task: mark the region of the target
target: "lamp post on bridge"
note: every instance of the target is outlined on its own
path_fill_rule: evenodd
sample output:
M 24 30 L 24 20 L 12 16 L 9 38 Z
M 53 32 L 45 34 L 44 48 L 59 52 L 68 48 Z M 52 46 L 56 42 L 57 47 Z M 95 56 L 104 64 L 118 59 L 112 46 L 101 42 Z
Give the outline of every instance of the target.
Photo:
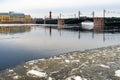
M 44 16 L 44 24 L 46 24 L 46 16 Z
M 80 18 L 81 12 L 79 10 L 78 15 L 79 20 Z
M 106 10 L 104 8 L 103 13 L 103 17 L 104 19 L 106 15 L 105 14 Z
M 60 20 L 62 15 L 60 12 Z
M 95 15 L 94 11 L 93 10 L 92 14 L 93 20 Z
M 104 8 L 103 13 L 103 19 L 104 21 L 103 22 L 105 26 L 105 20 L 106 14 L 105 16 L 106 10 Z

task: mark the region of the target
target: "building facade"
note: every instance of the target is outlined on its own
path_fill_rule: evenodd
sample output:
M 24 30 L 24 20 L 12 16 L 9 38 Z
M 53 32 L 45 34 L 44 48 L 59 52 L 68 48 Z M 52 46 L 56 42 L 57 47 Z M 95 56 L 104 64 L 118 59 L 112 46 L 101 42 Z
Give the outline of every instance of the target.
M 8 12 L 10 13 L 0 13 L 0 23 L 33 23 L 34 22 L 31 17 L 30 15 L 26 15 L 22 13 Z

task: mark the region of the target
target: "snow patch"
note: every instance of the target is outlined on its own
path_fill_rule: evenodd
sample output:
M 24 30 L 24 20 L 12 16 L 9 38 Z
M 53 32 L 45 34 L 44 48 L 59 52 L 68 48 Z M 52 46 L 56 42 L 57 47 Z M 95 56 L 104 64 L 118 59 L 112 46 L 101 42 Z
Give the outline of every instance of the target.
M 116 70 L 115 72 L 115 76 L 120 77 L 120 70 Z
M 28 76 L 39 77 L 46 77 L 48 75 L 46 73 L 37 71 L 38 70 L 29 70 L 27 73 Z

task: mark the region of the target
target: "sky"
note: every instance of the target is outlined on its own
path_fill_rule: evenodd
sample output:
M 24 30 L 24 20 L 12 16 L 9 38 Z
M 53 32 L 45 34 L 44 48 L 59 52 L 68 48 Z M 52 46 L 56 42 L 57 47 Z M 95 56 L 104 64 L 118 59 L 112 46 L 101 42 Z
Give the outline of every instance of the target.
M 78 17 L 78 11 L 82 12 L 81 13 L 81 16 L 92 16 L 92 12 L 94 11 L 95 12 L 95 16 L 102 16 L 103 14 L 103 9 L 107 10 L 106 11 L 106 16 L 110 16 L 114 17 L 115 16 L 119 16 L 120 14 L 120 0 L 0 0 L 0 12 L 7 12 L 11 11 L 18 12 L 22 13 L 29 14 L 34 18 L 40 18 L 49 17 L 49 11 L 52 11 L 52 14 L 54 18 L 58 18 L 61 12 L 63 18 L 64 17 Z

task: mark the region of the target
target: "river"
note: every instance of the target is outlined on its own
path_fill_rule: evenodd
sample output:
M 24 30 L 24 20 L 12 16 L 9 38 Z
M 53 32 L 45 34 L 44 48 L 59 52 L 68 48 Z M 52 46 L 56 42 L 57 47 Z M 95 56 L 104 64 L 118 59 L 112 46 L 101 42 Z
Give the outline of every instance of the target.
M 116 45 L 120 44 L 120 33 L 118 32 L 107 32 L 107 33 L 91 31 L 70 30 L 66 29 L 59 29 L 48 27 L 46 27 L 42 25 L 27 25 L 27 26 L 18 24 L 20 25 L 16 26 L 17 25 L 9 26 L 3 26 L 3 24 L 0 28 L 0 70 L 2 70 L 7 68 L 14 67 L 14 66 L 25 62 L 30 60 L 43 58 L 47 58 L 53 56 L 75 51 L 80 51 L 102 47 L 110 46 L 112 45 Z

